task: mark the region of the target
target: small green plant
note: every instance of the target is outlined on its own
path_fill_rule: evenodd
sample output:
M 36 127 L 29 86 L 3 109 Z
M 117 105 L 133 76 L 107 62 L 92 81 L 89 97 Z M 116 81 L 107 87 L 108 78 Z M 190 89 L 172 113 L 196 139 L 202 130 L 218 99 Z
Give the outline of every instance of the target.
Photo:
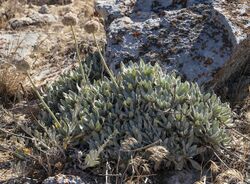
M 140 64 L 132 64 L 128 67 L 123 66 L 119 75 L 115 77 L 115 81 L 107 79 L 94 81 L 90 84 L 80 86 L 82 79 L 77 71 L 73 71 L 69 74 L 64 76 L 47 90 L 45 99 L 50 108 L 54 111 L 55 115 L 61 120 L 62 126 L 55 128 L 60 139 L 64 141 L 67 146 L 65 148 L 69 146 L 82 144 L 89 150 L 98 150 L 113 132 L 117 130 L 117 134 L 114 139 L 107 144 L 100 155 L 100 163 L 106 159 L 117 161 L 120 152 L 123 156 L 119 159 L 121 163 L 129 163 L 132 154 L 136 153 L 143 158 L 147 145 L 157 142 L 169 152 L 168 156 L 164 160 L 166 166 L 175 166 L 176 169 L 182 169 L 189 162 L 196 168 L 200 167 L 194 159 L 194 158 L 205 152 L 208 147 L 218 150 L 221 145 L 225 145 L 229 142 L 229 137 L 224 127 L 231 122 L 231 111 L 229 105 L 221 102 L 219 98 L 214 94 L 203 94 L 196 83 L 182 82 L 180 77 L 178 77 L 174 74 L 164 74 L 158 65 L 152 66 L 141 61 Z M 129 137 L 135 140 L 136 144 L 132 144 L 128 150 L 122 148 L 122 144 Z M 52 119 L 49 114 L 44 113 L 41 119 L 46 122 L 47 126 L 53 126 Z
M 98 79 L 96 72 L 87 68 L 100 70 L 99 63 L 95 64 L 88 59 L 84 63 L 85 71 L 88 71 L 89 82 L 82 85 L 85 80 L 79 68 L 61 76 L 61 78 L 51 86 L 47 88 L 46 93 L 39 97 L 45 110 L 32 127 L 20 125 L 25 134 L 26 144 L 22 150 L 18 149 L 14 152 L 25 164 L 33 165 L 45 171 L 50 175 L 60 168 L 61 169 L 67 165 L 75 164 L 82 169 L 97 167 L 97 173 L 107 162 L 117 169 L 112 173 L 122 178 L 116 178 L 116 182 L 128 180 L 133 181 L 134 176 L 144 177 L 159 169 L 170 168 L 181 169 L 189 164 L 198 169 L 202 169 L 197 159 L 201 154 L 206 153 L 210 150 L 220 151 L 220 147 L 226 145 L 230 137 L 224 127 L 231 122 L 231 111 L 228 104 L 222 103 L 215 94 L 203 94 L 196 83 L 183 82 L 174 74 L 165 74 L 158 65 L 152 66 L 141 61 L 140 64 L 132 64 L 127 67 L 122 65 L 120 73 L 115 77 L 115 83 L 108 78 Z M 29 67 L 26 63 L 16 66 L 19 70 L 28 72 Z M 100 56 L 93 53 L 92 58 L 99 62 Z M 93 67 L 87 66 L 88 62 Z M 56 126 L 58 121 L 61 126 Z M 121 176 L 119 173 L 126 173 Z

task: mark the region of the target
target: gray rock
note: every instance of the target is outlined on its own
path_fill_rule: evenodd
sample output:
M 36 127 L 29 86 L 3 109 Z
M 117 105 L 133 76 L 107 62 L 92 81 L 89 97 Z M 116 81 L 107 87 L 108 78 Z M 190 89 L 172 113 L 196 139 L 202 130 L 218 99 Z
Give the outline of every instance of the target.
M 103 177 L 101 177 L 90 175 L 82 171 L 78 172 L 77 172 L 72 175 L 61 174 L 55 175 L 57 176 L 50 177 L 43 181 L 42 184 L 102 184 L 106 182 L 104 180 L 103 182 Z
M 55 16 L 51 14 L 42 14 L 35 12 L 30 15 L 29 16 L 33 21 L 34 26 L 36 24 L 49 24 L 54 23 L 58 20 L 57 16 Z
M 33 51 L 33 47 L 34 47 L 39 43 L 40 39 L 44 39 L 45 35 L 45 34 L 37 32 L 21 32 L 17 33 L 11 32 L 7 33 L 3 32 L 0 32 L 0 64 L 2 59 L 4 61 L 5 59 L 10 57 L 10 55 L 14 58 L 12 59 L 21 60 L 29 56 Z
M 45 4 L 46 5 L 42 5 L 39 10 L 38 12 L 42 14 L 49 14 L 50 12 L 49 7 Z
M 124 16 L 129 13 L 131 13 L 134 3 L 135 5 L 136 0 L 119 0 L 117 1 L 113 0 L 109 1 L 105 0 L 100 0 L 96 1 L 95 7 L 98 13 L 102 16 L 109 22 L 110 22 L 116 18 L 118 18 Z
M 54 23 L 59 19 L 57 17 L 51 14 L 41 14 L 37 12 L 34 12 L 32 13 L 26 17 L 16 18 L 10 19 L 9 22 L 10 26 L 14 29 L 15 29 L 32 25 L 42 25 Z
M 220 71 L 229 63 L 231 63 L 231 58 L 237 53 L 238 49 L 246 40 L 248 35 L 247 30 L 250 26 L 249 17 L 237 17 L 234 15 L 230 15 L 230 4 L 220 0 L 189 0 L 185 1 L 169 0 L 116 0 L 111 1 L 97 0 L 96 5 L 96 11 L 104 17 L 106 21 L 107 44 L 106 55 L 110 67 L 116 72 L 122 62 L 126 63 L 130 60 L 137 61 L 141 58 L 148 62 L 155 63 L 159 63 L 166 72 L 175 70 L 185 79 L 198 82 L 200 84 L 210 84 L 219 79 L 214 76 Z M 246 58 L 250 55 L 246 46 L 240 53 L 244 55 L 243 63 L 247 62 Z M 235 5 L 234 12 L 239 11 L 239 15 L 243 13 L 242 7 L 250 6 L 245 4 L 243 6 Z M 238 26 L 239 21 L 242 25 Z
M 61 5 L 65 5 L 69 4 L 73 2 L 73 0 L 29 0 L 30 3 L 37 5 L 46 5 L 44 4 L 52 5 L 56 4 Z
M 21 18 L 14 18 L 9 20 L 9 22 L 10 26 L 14 29 L 21 27 L 23 27 L 31 25 L 33 21 L 32 20 L 31 18 L 27 17 L 23 17 Z
M 64 175 L 60 174 L 52 177 L 50 177 L 45 180 L 44 180 L 42 184 L 85 184 L 87 183 L 83 182 L 81 178 L 77 176 L 69 175 Z
M 201 176 L 199 171 L 195 170 L 184 170 L 180 171 L 165 171 L 158 175 L 157 177 L 157 181 L 154 183 L 163 184 L 191 184 L 195 183 L 195 182 L 200 180 Z

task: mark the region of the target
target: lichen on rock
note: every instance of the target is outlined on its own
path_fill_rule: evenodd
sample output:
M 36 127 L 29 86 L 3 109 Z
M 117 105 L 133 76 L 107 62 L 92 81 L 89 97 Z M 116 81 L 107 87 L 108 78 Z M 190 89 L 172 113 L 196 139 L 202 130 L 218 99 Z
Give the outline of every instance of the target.
M 130 60 L 135 61 L 142 57 L 146 62 L 158 63 L 163 67 L 166 72 L 176 70 L 185 79 L 198 82 L 200 84 L 207 84 L 214 80 L 221 80 L 215 77 L 218 72 L 226 65 L 231 62 L 231 57 L 233 57 L 237 51 L 239 46 L 246 40 L 248 34 L 247 30 L 249 27 L 249 19 L 245 16 L 240 17 L 238 22 L 230 13 L 228 9 L 231 5 L 225 1 L 213 0 L 208 1 L 198 0 L 176 1 L 169 0 L 165 1 L 159 0 L 152 0 L 148 1 L 142 0 L 112 1 L 103 1 L 99 0 L 96 4 L 96 10 L 106 19 L 107 46 L 106 55 L 111 68 L 115 71 L 120 68 L 120 62 L 126 62 Z M 234 12 L 242 8 L 236 6 Z M 246 49 L 241 53 L 247 56 Z M 246 59 L 242 62 L 247 62 Z

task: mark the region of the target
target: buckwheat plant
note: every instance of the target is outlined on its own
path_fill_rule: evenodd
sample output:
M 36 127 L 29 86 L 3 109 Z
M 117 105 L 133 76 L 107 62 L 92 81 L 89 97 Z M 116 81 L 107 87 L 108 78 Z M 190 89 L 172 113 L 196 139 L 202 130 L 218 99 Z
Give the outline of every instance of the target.
M 116 80 L 113 73 L 109 68 L 106 63 L 105 59 L 102 53 L 96 38 L 96 35 L 95 35 L 98 31 L 100 29 L 99 22 L 98 22 L 95 20 L 89 20 L 91 21 L 87 21 L 84 26 L 85 31 L 89 34 L 92 34 L 97 48 L 99 53 L 101 57 L 101 60 L 102 64 L 109 75 L 112 81 L 113 81 L 116 86 L 117 87 L 118 87 L 118 83 L 117 85 Z
M 77 53 L 78 61 L 81 72 L 82 75 L 86 82 L 86 78 L 83 66 L 81 60 L 81 58 L 79 48 L 77 42 L 76 36 L 74 28 L 75 25 L 77 24 L 78 20 L 76 15 L 70 12 L 70 13 L 65 14 L 62 20 L 62 23 L 66 26 L 70 26 L 73 37 L 75 44 L 76 51 Z

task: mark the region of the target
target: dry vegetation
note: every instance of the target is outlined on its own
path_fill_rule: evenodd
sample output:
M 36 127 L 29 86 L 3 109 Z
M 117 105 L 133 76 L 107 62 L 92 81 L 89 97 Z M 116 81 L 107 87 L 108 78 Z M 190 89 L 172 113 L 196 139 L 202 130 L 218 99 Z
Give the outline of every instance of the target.
M 27 84 L 25 75 L 17 71 L 13 65 L 15 62 L 15 54 L 18 47 L 10 49 L 10 53 L 0 58 L 3 62 L 0 66 L 0 132 L 0 139 L 1 143 L 0 150 L 0 182 L 7 181 L 17 176 L 22 177 L 25 171 L 22 167 L 13 169 L 11 161 L 16 158 L 20 159 L 17 150 L 23 150 L 30 153 L 30 149 L 26 149 L 25 142 L 22 138 L 24 135 L 19 133 L 23 124 L 31 124 L 36 120 L 35 116 L 38 110 L 37 106 L 37 102 L 33 97 L 32 93 L 29 92 L 30 88 Z M 223 152 L 215 154 L 208 163 L 204 163 L 204 170 L 208 170 L 210 178 L 202 177 L 196 184 L 206 183 L 207 180 L 212 180 L 214 184 L 235 183 L 244 182 L 248 173 L 249 176 L 250 169 L 250 94 L 239 95 L 242 91 L 237 89 L 237 103 L 235 103 L 235 96 L 227 96 L 231 93 L 235 93 L 235 89 L 229 89 L 225 98 L 229 101 L 228 97 L 233 99 L 232 107 L 234 110 L 234 127 L 230 127 L 230 132 L 233 138 L 229 148 L 223 148 Z M 38 63 L 34 62 L 32 74 L 36 78 L 41 71 L 47 68 L 47 64 L 49 63 L 48 67 L 56 66 L 58 70 L 45 78 L 36 81 L 37 86 L 41 86 L 47 82 L 55 79 L 57 75 L 66 69 L 72 68 L 75 64 L 67 63 L 70 55 L 75 55 L 75 49 L 71 34 L 69 27 L 64 27 L 59 23 L 49 27 L 46 26 L 37 28 L 33 27 L 30 29 L 35 30 L 49 32 L 48 36 L 57 37 L 58 47 L 50 48 L 49 53 L 47 46 L 48 40 L 42 41 L 37 48 L 34 49 L 33 55 L 34 61 L 38 60 Z M 82 22 L 76 28 L 76 32 L 79 40 L 84 40 L 80 43 L 81 57 L 84 57 L 87 51 L 94 50 L 90 47 L 86 48 L 88 42 L 93 43 L 93 40 L 90 40 L 81 29 L 82 24 L 87 20 L 86 16 L 90 17 L 94 15 L 93 7 L 93 2 L 89 1 L 82 6 L 78 6 L 83 2 L 77 0 L 73 7 L 67 6 L 52 6 L 51 11 L 60 16 L 70 11 L 83 13 L 78 13 L 79 18 L 83 17 L 86 20 Z M 8 30 L 8 20 L 14 17 L 19 17 L 24 15 L 27 7 L 26 0 L 0 0 L 0 30 Z M 144 169 L 144 165 L 138 162 L 144 160 L 134 158 L 133 168 L 140 172 Z M 54 168 L 58 174 L 62 171 L 63 164 L 55 159 L 57 167 Z M 58 29 L 64 29 L 61 33 L 55 34 Z M 103 37 L 103 32 L 99 32 L 97 37 Z M 246 86 L 244 78 L 238 84 L 242 83 Z M 38 6 L 33 6 L 33 9 L 37 10 Z M 250 93 L 250 85 L 248 89 L 246 93 Z M 27 98 L 27 93 L 32 96 Z M 21 141 L 13 137 L 19 137 Z M 77 60 L 74 57 L 73 61 Z M 35 173 L 38 175 L 41 173 Z

